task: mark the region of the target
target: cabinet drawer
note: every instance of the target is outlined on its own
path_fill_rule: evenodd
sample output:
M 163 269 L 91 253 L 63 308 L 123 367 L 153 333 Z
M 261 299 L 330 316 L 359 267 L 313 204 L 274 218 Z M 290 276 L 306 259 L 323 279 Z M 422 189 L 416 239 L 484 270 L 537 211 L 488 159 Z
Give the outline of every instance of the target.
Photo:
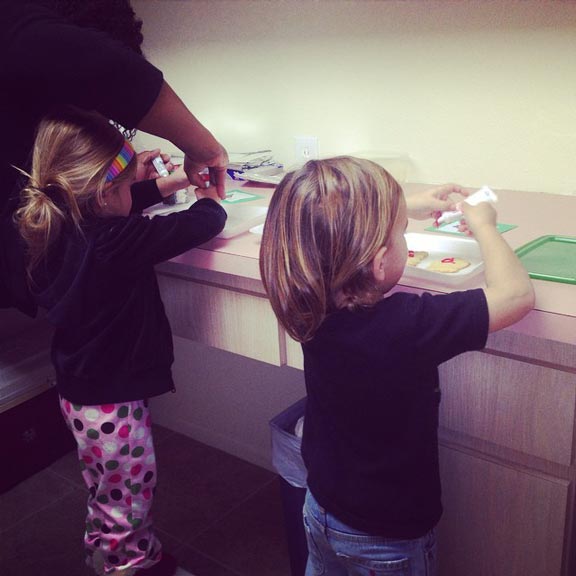
M 569 344 L 546 339 L 515 332 L 503 330 L 490 334 L 487 342 L 486 349 L 526 358 L 530 361 L 548 363 L 554 366 L 568 370 L 576 371 L 576 345 Z
M 281 365 L 281 355 L 278 325 L 268 300 L 263 297 L 169 276 L 158 276 L 159 284 L 166 312 L 171 324 L 173 334 L 231 352 L 276 365 Z
M 442 427 L 534 456 L 566 465 L 571 464 L 576 398 L 576 374 L 553 369 L 479 352 L 472 352 L 460 356 L 440 366 L 441 387 L 443 391 L 440 413 L 440 423 Z
M 441 447 L 440 458 L 443 493 L 444 513 L 439 525 L 439 565 L 441 576 L 560 576 L 562 572 L 562 558 L 569 488 L 569 482 L 542 475 L 532 474 L 471 456 L 459 451 Z

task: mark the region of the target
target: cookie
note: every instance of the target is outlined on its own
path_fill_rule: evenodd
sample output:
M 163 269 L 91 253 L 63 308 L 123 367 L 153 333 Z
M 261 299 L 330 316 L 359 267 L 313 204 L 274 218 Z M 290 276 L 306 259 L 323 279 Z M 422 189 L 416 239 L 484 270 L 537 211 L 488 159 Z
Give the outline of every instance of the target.
M 470 262 L 462 258 L 450 257 L 446 257 L 441 260 L 436 260 L 431 263 L 427 268 L 428 270 L 436 272 L 445 273 L 454 273 L 467 267 L 470 265 Z
M 425 251 L 418 251 L 408 250 L 407 266 L 416 266 L 430 254 Z

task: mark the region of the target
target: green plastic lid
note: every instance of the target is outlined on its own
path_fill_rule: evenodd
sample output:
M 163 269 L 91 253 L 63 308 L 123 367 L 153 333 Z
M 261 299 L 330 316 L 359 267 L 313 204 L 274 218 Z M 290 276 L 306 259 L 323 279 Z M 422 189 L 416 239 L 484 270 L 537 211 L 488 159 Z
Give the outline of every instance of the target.
M 531 278 L 571 284 L 576 284 L 576 237 L 549 235 L 538 238 L 517 249 L 516 253 L 528 272 Z

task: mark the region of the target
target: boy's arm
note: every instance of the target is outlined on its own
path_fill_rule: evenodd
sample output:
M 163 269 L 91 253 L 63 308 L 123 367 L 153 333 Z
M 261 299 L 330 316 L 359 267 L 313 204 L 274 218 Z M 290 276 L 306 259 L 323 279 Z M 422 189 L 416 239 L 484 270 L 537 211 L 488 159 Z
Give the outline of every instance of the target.
M 463 202 L 460 207 L 464 214 L 468 226 L 473 233 L 480 246 L 485 266 L 485 275 L 486 285 L 485 292 L 489 313 L 489 331 L 493 332 L 506 327 L 518 321 L 528 313 L 534 306 L 535 297 L 533 287 L 528 274 L 514 252 L 502 237 L 496 227 L 496 212 L 492 206 L 487 203 L 481 203 L 475 207 Z
M 417 192 L 406 194 L 406 198 L 407 214 L 409 218 L 420 220 L 431 218 L 437 218 L 443 211 L 455 210 L 455 204 L 470 194 L 460 186 L 455 184 L 445 184 Z

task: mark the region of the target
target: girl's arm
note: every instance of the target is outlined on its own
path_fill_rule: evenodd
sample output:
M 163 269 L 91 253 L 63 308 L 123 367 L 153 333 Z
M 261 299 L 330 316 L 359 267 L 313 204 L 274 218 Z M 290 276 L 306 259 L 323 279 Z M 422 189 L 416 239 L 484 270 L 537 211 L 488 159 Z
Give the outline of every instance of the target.
M 177 256 L 209 240 L 221 232 L 226 222 L 226 212 L 214 198 L 218 196 L 215 186 L 204 190 L 198 201 L 185 210 L 151 218 L 136 215 L 109 220 L 96 240 L 96 254 L 99 261 L 120 276 L 130 276 L 146 268 Z M 211 192 L 213 197 L 208 196 L 207 192 Z
M 138 154 L 138 166 L 136 176 L 136 182 L 131 186 L 132 202 L 131 214 L 139 213 L 146 208 L 161 201 L 163 199 L 170 196 L 179 190 L 190 187 L 190 183 L 186 174 L 181 166 L 176 167 L 169 161 L 170 157 L 166 154 L 160 154 L 160 149 L 142 152 Z M 159 155 L 161 155 L 168 170 L 176 169 L 167 176 L 162 178 L 158 173 L 152 163 L 152 159 Z

